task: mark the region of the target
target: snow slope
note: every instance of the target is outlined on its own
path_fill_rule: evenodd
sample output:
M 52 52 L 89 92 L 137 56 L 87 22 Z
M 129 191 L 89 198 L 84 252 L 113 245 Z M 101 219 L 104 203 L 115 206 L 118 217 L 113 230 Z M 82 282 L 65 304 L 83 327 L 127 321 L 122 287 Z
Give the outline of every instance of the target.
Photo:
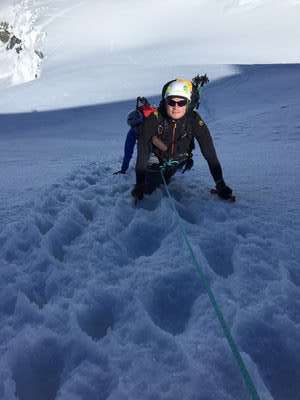
M 228 46 L 214 48 L 221 62 L 253 60 L 283 61 L 300 59 L 294 44 L 298 39 L 296 25 L 299 2 L 193 1 L 183 4 L 177 0 L 161 2 L 161 13 L 156 25 L 148 28 L 149 15 L 139 2 L 102 1 L 76 2 L 35 0 L 24 2 L 33 13 L 35 5 L 40 12 L 35 27 L 48 34 L 43 49 L 47 54 L 39 80 L 8 88 L 12 76 L 3 77 L 0 104 L 0 399 L 9 400 L 183 400 L 245 400 L 249 398 L 215 315 L 182 240 L 177 219 L 162 188 L 134 208 L 130 194 L 134 182 L 134 161 L 126 176 L 111 175 L 120 167 L 126 129 L 126 115 L 134 106 L 134 97 L 143 94 L 152 95 L 155 103 L 164 81 L 178 75 L 190 78 L 196 73 L 207 73 L 214 78 L 205 91 L 200 111 L 212 132 L 227 183 L 235 190 L 238 202 L 227 204 L 208 194 L 212 184 L 207 165 L 196 148 L 194 168 L 189 173 L 177 175 L 169 186 L 180 218 L 196 255 L 202 265 L 260 395 L 263 400 L 298 400 L 300 391 L 300 314 L 299 235 L 300 173 L 299 169 L 300 65 L 200 65 L 203 58 L 207 64 L 217 60 L 205 49 L 195 61 L 195 51 L 200 42 L 183 48 L 182 43 L 163 22 L 168 14 L 177 27 L 181 17 L 190 16 L 186 40 L 199 33 L 199 14 L 205 4 L 205 29 L 214 21 Z M 248 43 L 260 41 L 264 58 L 259 58 L 258 46 L 245 46 L 242 37 L 254 21 L 261 21 Z M 286 29 L 275 34 L 276 27 L 262 23 L 271 10 L 274 18 L 281 13 Z M 288 45 L 272 46 L 282 35 Z M 66 41 L 67 34 L 74 25 L 78 30 Z M 90 22 L 89 29 L 79 23 L 83 17 Z M 8 10 L 11 2 L 0 2 Z M 161 47 L 156 41 L 165 36 Z M 7 52 L 0 55 L 7 62 Z M 195 7 L 191 17 L 189 7 Z M 265 37 L 263 27 L 270 33 Z
M 0 140 L 6 144 L 7 178 L 15 180 L 14 168 L 26 169 L 26 151 L 31 145 L 35 175 L 41 179 L 31 201 L 3 213 L 0 220 L 12 222 L 2 226 L 0 237 L 1 281 L 1 375 L 0 396 L 5 399 L 242 399 L 248 398 L 237 368 L 180 236 L 177 220 L 162 189 L 145 199 L 138 208 L 133 207 L 129 192 L 135 179 L 133 170 L 126 176 L 111 176 L 121 160 L 124 125 L 116 121 L 116 105 L 108 105 L 50 112 L 0 116 L 0 123 L 11 128 Z M 204 264 L 207 275 L 262 398 L 298 400 L 299 386 L 299 237 L 299 65 L 239 67 L 241 74 L 215 82 L 207 88 L 202 108 L 214 136 L 227 181 L 236 189 L 238 201 L 235 205 L 223 203 L 208 194 L 211 181 L 206 164 L 196 151 L 194 168 L 189 174 L 176 176 L 170 187 L 178 212 L 197 256 Z M 117 109 L 121 120 L 130 103 L 121 103 Z M 15 157 L 14 144 L 21 142 L 20 158 Z M 44 142 L 44 154 L 38 151 Z M 0 185 L 5 192 L 6 182 Z M 99 128 L 99 120 L 106 123 Z

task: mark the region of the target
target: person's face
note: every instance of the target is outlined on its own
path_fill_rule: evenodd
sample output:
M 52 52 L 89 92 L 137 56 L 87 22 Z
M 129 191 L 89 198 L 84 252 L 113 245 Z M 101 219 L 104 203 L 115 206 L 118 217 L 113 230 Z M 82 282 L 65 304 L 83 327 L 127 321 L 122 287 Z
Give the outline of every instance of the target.
M 185 114 L 187 110 L 187 99 L 179 98 L 181 97 L 168 97 L 165 102 L 166 104 L 166 110 L 169 117 L 175 120 L 182 118 Z

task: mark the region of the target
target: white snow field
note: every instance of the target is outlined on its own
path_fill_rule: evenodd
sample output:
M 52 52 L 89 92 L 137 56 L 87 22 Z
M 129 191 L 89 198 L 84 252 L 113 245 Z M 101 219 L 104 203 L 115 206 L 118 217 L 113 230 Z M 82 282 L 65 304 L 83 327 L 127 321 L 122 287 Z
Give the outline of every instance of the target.
M 25 73 L 17 86 L 11 65 L 24 72 L 37 71 L 0 46 L 0 325 L 0 400 L 245 400 L 250 398 L 202 283 L 197 274 L 179 229 L 179 224 L 183 225 L 196 256 L 201 264 L 262 400 L 300 400 L 300 293 L 299 250 L 300 172 L 299 149 L 300 119 L 300 64 L 240 65 L 215 65 L 211 63 L 299 61 L 296 45 L 299 35 L 295 23 L 299 14 L 299 1 L 257 1 L 153 1 L 154 8 L 161 4 L 161 13 L 153 26 L 149 26 L 151 10 L 136 1 L 95 1 L 37 0 L 14 2 L 1 0 L 0 11 L 10 19 L 20 5 L 29 12 L 19 14 L 33 23 L 25 32 L 39 32 L 46 57 L 38 67 L 38 79 L 31 81 Z M 120 168 L 127 129 L 126 118 L 138 95 L 148 95 L 157 105 L 161 87 L 168 80 L 178 76 L 189 78 L 206 71 L 212 80 L 204 91 L 199 111 L 211 130 L 227 183 L 233 188 L 237 197 L 236 203 L 225 203 L 208 193 L 213 184 L 206 162 L 196 147 L 193 170 L 184 174 L 178 173 L 168 186 L 180 218 L 175 215 L 163 187 L 134 207 L 130 193 L 135 181 L 134 159 L 126 175 L 112 175 Z M 259 16 L 267 16 L 270 11 L 274 17 L 282 13 L 282 40 L 294 31 L 284 49 L 271 22 L 264 37 L 261 21 L 253 36 L 243 37 L 244 33 Z M 165 24 L 165 18 L 172 17 L 175 25 L 191 14 L 187 6 L 195 7 L 186 36 L 190 40 L 195 32 L 203 35 L 182 50 L 182 36 L 173 36 L 173 27 Z M 213 9 L 220 10 L 216 17 L 220 24 L 215 40 L 226 31 L 224 53 L 216 46 L 217 60 L 209 50 L 213 36 L 204 36 L 213 21 Z M 200 4 L 205 7 L 207 19 L 198 31 Z M 202 57 L 195 57 L 195 51 L 206 37 Z M 234 40 L 233 20 L 240 35 Z M 261 34 L 260 51 L 254 45 Z M 27 60 L 34 61 L 34 45 L 31 54 Z M 75 25 L 77 34 L 67 35 Z
M 7 52 L 0 41 L 0 88 L 30 81 L 44 75 L 43 82 L 36 86 L 32 102 L 42 88 L 44 101 L 39 105 L 46 109 L 50 101 L 55 108 L 68 105 L 75 105 L 79 93 L 80 97 L 78 105 L 125 99 L 133 95 L 132 88 L 141 87 L 136 81 L 142 76 L 152 78 L 150 82 L 144 83 L 143 89 L 149 94 L 157 94 L 159 87 L 155 77 L 164 70 L 166 76 L 169 71 L 176 73 L 175 66 L 209 64 L 298 63 L 300 56 L 299 52 L 300 32 L 300 0 L 152 0 L 150 5 L 144 1 L 130 0 L 125 1 L 115 0 L 11 0 L 0 0 L 0 22 L 5 20 L 10 24 L 15 35 L 22 40 L 23 51 L 18 55 L 14 50 Z M 13 93 L 6 93 L 9 98 L 5 103 L 4 111 L 11 107 L 15 111 L 19 110 L 21 92 L 16 103 L 10 101 Z M 102 78 L 102 94 L 93 84 L 96 78 Z M 35 51 L 42 51 L 45 57 L 41 60 Z M 120 79 L 118 85 L 113 80 L 116 76 Z M 91 63 L 94 68 L 90 71 Z

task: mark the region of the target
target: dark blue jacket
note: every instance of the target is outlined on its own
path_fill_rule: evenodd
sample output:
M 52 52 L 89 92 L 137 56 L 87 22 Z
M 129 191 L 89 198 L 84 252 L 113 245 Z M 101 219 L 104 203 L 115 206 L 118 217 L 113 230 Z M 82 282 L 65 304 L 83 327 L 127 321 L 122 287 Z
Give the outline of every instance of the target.
M 124 153 L 122 165 L 121 170 L 124 174 L 126 172 L 129 166 L 130 161 L 132 157 L 137 139 L 137 129 L 132 127 L 128 132 L 127 135 L 124 148 Z

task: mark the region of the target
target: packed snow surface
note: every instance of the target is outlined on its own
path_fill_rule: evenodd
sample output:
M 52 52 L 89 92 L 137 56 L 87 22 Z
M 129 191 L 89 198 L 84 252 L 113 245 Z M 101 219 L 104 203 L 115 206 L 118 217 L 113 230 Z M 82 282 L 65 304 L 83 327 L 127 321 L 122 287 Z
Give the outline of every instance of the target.
M 120 165 L 126 127 L 124 122 L 126 113 L 134 105 L 134 101 L 62 110 L 0 116 L 1 182 L 0 285 L 0 351 L 0 398 L 24 400 L 33 399 L 248 399 L 247 393 L 204 289 L 195 271 L 179 231 L 177 219 L 162 188 L 134 208 L 130 193 L 134 180 L 133 167 L 126 176 L 112 176 Z M 212 183 L 207 166 L 196 151 L 193 171 L 176 176 L 169 186 L 178 212 L 197 257 L 201 262 L 262 399 L 297 400 L 300 391 L 299 270 L 299 116 L 300 65 L 239 67 L 240 73 L 213 83 L 205 91 L 201 111 L 213 134 L 227 182 L 235 189 L 238 201 L 234 204 L 226 204 L 208 194 Z

